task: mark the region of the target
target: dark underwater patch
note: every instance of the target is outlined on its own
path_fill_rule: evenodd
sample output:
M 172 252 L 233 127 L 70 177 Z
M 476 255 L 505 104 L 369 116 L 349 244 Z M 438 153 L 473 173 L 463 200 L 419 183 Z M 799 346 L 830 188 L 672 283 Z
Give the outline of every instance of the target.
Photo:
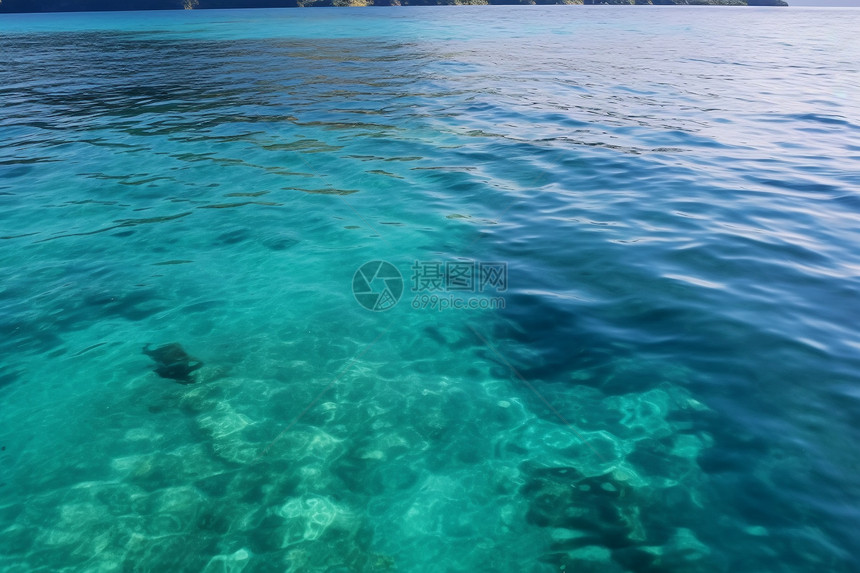
M 190 375 L 203 366 L 203 362 L 189 355 L 179 343 L 170 343 L 151 350 L 149 343 L 143 347 L 142 352 L 148 356 L 154 361 L 156 366 L 154 372 L 163 378 L 171 379 L 183 384 L 191 384 L 196 381 Z
M 287 250 L 301 242 L 297 239 L 288 235 L 279 233 L 263 237 L 260 242 L 266 247 L 272 250 L 277 251 Z
M 21 371 L 2 369 L 0 372 L 0 388 L 12 384 L 20 378 Z

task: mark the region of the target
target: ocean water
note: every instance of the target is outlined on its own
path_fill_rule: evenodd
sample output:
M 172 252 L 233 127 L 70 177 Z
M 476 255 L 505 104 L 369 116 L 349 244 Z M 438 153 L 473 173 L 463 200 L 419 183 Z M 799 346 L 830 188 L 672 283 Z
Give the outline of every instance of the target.
M 860 570 L 860 450 L 860 47 L 858 10 L 676 7 L 464 7 L 7 15 L 0 22 L 0 571 L 575 572 L 851 572 Z M 177 351 L 160 366 L 146 353 L 175 342 L 204 365 L 197 369 Z

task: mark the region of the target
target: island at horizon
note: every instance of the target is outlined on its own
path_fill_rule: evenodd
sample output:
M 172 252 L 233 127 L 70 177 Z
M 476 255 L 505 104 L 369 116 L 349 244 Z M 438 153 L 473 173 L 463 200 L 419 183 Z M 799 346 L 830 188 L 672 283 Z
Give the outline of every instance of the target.
M 466 5 L 707 5 L 734 6 L 789 6 L 784 0 L 123 0 L 0 0 L 0 13 L 28 13 L 106 11 L 221 9 L 252 8 L 351 7 L 394 6 L 443 6 Z

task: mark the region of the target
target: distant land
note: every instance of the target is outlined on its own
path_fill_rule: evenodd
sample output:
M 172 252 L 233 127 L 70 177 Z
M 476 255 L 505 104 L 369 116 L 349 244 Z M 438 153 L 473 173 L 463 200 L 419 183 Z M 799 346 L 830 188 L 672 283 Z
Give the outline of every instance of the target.
M 584 5 L 714 5 L 737 6 L 788 6 L 784 0 L 0 0 L 0 13 L 92 11 L 163 10 L 189 9 L 312 7 L 417 6 L 460 5 L 546 5 L 552 4 Z

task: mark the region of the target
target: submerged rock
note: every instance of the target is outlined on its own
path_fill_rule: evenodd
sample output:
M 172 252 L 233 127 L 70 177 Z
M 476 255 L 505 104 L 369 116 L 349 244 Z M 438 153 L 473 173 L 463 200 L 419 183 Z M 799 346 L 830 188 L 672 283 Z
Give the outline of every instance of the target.
M 170 343 L 151 350 L 149 343 L 143 347 L 142 352 L 151 358 L 157 364 L 154 370 L 160 377 L 174 380 L 183 384 L 192 384 L 195 380 L 191 378 L 191 374 L 203 366 L 203 362 L 189 355 L 179 343 Z

